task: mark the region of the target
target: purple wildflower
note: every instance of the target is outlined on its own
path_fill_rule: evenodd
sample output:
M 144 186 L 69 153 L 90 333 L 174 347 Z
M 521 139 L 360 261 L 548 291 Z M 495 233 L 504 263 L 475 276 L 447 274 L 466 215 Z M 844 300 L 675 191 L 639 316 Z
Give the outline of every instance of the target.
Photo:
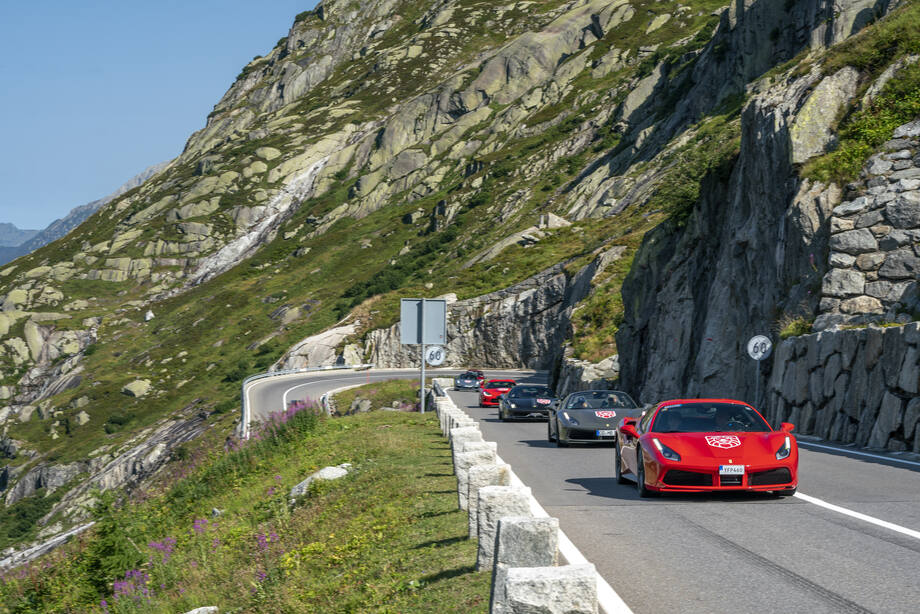
M 148 543 L 148 547 L 154 549 L 162 554 L 162 562 L 167 562 L 174 550 L 176 545 L 176 539 L 167 536 L 162 542 L 157 542 L 153 541 Z
M 196 534 L 201 535 L 207 530 L 208 520 L 203 518 L 194 520 L 193 525 L 193 529 Z

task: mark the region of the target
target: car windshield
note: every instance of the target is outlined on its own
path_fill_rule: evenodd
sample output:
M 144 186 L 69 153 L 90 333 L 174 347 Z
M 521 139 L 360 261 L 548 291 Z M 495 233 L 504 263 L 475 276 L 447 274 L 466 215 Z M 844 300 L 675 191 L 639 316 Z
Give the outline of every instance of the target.
M 510 388 L 515 385 L 515 381 L 494 380 L 490 380 L 482 387 L 487 388 Z
M 460 376 L 461 379 L 476 379 L 476 375 L 468 372 L 461 375 Z
M 617 391 L 603 390 L 577 392 L 569 396 L 566 407 L 568 409 L 634 408 L 636 407 L 635 402 L 625 393 Z
M 552 391 L 547 387 L 543 386 L 533 386 L 517 385 L 507 394 L 511 398 L 524 398 L 547 397 L 552 397 L 553 395 Z
M 731 403 L 685 403 L 676 405 L 666 405 L 659 409 L 650 428 L 651 432 L 667 433 L 686 432 L 763 432 L 772 430 L 762 417 L 747 405 Z

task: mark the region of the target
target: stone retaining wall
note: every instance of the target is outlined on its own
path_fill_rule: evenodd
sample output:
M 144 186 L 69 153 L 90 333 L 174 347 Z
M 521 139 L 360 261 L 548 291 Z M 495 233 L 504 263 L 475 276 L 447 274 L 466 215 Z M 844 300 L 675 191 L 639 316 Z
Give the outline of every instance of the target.
M 773 374 L 769 384 L 766 417 L 775 425 L 782 421 L 794 422 L 797 433 L 816 435 L 829 440 L 887 450 L 920 453 L 920 380 L 920 323 L 913 322 L 904 326 L 882 327 L 828 331 L 787 339 L 778 346 L 774 359 Z
M 863 170 L 865 193 L 834 208 L 830 221 L 831 227 L 829 269 L 822 282 L 822 297 L 814 330 L 821 330 L 836 324 L 876 321 L 910 321 L 919 309 L 918 282 L 920 275 L 920 140 L 920 119 L 898 128 L 894 134 L 895 138 L 884 144 L 883 151 L 871 157 Z

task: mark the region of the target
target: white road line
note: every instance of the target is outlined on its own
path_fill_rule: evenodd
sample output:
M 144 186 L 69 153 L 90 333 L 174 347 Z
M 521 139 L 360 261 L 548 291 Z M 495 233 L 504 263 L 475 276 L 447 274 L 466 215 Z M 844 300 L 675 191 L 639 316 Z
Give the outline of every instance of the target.
M 920 531 L 914 530 L 848 509 L 799 492 L 794 495 L 796 497 L 813 504 L 881 527 L 918 539 L 920 539 Z
M 798 440 L 798 444 L 801 446 L 808 446 L 835 451 L 843 453 L 869 457 L 887 461 L 916 466 L 920 467 L 920 462 L 913 461 L 875 454 L 858 451 L 845 448 L 838 447 L 819 444 Z

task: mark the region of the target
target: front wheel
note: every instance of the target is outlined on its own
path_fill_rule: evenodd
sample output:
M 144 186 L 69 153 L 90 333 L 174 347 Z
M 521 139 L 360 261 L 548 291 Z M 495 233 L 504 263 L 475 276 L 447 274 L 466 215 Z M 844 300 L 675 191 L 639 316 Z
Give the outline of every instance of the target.
M 557 447 L 569 447 L 569 442 L 563 439 L 561 430 L 557 420 L 556 427 L 556 436 L 555 440 Z
M 622 459 L 619 441 L 618 438 L 615 442 L 615 476 L 617 484 L 628 484 L 629 480 L 622 474 Z

